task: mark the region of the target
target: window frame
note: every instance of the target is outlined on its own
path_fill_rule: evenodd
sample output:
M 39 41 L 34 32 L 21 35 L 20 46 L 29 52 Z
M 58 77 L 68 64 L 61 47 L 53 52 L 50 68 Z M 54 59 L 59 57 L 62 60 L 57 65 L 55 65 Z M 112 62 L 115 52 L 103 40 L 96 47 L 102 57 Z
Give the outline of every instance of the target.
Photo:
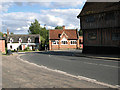
M 88 15 L 85 19 L 86 22 L 89 23 L 95 22 L 95 16 L 93 15 L 89 16 Z
M 31 43 L 31 39 L 29 37 L 28 39 L 28 43 Z
M 89 33 L 88 34 L 88 40 L 97 40 L 97 33 L 96 32 L 93 32 Z M 93 35 L 89 36 L 91 35 L 89 34 L 96 34 L 92 36 Z M 95 38 L 92 37 L 96 36 L 95 37 Z
M 59 40 L 52 40 L 52 45 L 58 45 L 59 44 Z M 54 41 L 55 43 L 56 44 L 53 43 Z
M 19 43 L 22 43 L 22 39 L 20 37 L 19 39 Z
M 112 35 L 111 39 L 114 41 L 116 41 L 120 40 L 120 33 L 112 33 L 111 37 Z M 115 34 L 116 34 L 116 35 L 115 36 Z M 114 37 L 113 38 L 113 36 L 114 36 Z M 117 36 L 117 37 L 116 38 L 116 36 Z
M 13 43 L 13 39 L 11 37 L 10 39 L 10 43 Z
M 61 41 L 61 45 L 68 45 L 68 41 Z
M 70 45 L 77 45 L 77 41 L 75 40 L 70 40 Z

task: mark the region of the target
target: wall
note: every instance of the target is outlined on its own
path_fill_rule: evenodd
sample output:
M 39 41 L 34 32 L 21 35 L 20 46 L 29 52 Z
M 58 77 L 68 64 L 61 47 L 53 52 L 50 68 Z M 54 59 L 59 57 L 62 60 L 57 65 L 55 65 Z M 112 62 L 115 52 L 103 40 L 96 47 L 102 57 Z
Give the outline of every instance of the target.
M 112 19 L 106 20 L 105 17 L 106 13 L 94 14 L 91 16 L 95 16 L 93 17 L 95 18 L 93 22 L 86 22 L 87 17 L 88 17 L 92 15 L 82 16 L 80 19 L 81 21 L 81 29 L 89 29 L 100 28 L 104 28 L 115 27 L 119 27 L 120 23 L 119 20 L 120 20 L 119 16 L 120 18 L 120 13 L 119 15 L 120 12 L 118 11 L 114 11 L 114 15 L 115 15 L 114 19 Z
M 23 50 L 29 46 L 27 45 L 31 45 L 31 46 L 28 47 L 32 50 L 32 45 L 33 45 L 37 45 L 36 49 L 39 49 L 39 43 L 21 43 L 23 44 L 19 43 L 8 43 L 7 46 L 8 51 L 9 49 L 11 50 L 15 50 L 13 49 L 17 50 L 17 48 L 21 45 L 22 46 L 22 50 Z M 12 45 L 12 49 L 10 49 L 11 44 Z
M 0 51 L 3 53 L 5 53 L 5 40 L 0 40 Z
M 49 40 L 49 49 L 52 50 L 59 50 L 72 49 L 76 49 L 78 46 L 78 39 L 77 41 L 76 39 L 77 43 L 76 45 L 72 45 L 70 44 L 71 42 L 72 41 L 67 39 L 69 38 L 65 35 L 62 35 L 62 36 L 59 41 L 59 44 L 57 45 L 52 45 L 52 40 Z M 67 44 L 66 45 L 62 45 L 62 39 L 65 37 L 67 40 Z
M 15 50 L 13 49 L 17 50 L 17 48 L 22 44 L 18 43 L 8 43 L 7 45 L 7 49 L 9 50 Z M 12 49 L 10 47 L 12 44 Z
M 100 29 L 88 30 L 84 30 L 84 46 L 109 46 L 120 47 L 120 40 L 112 40 L 112 33 L 120 33 L 120 29 L 118 28 L 119 29 L 115 28 L 109 28 L 107 29 Z M 88 38 L 88 34 L 92 32 L 96 32 L 97 34 L 97 38 L 95 40 L 91 40 Z

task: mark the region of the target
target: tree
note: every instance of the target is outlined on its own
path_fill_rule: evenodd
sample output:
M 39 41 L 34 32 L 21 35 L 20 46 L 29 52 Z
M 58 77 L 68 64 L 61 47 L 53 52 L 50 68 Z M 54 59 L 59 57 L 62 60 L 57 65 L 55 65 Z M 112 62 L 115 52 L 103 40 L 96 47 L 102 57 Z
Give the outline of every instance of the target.
M 55 29 L 63 29 L 63 27 L 61 26 L 56 26 Z
M 80 28 L 79 32 L 79 36 L 83 36 L 83 32 Z
M 10 34 L 13 35 L 15 33 L 11 32 Z
M 36 22 L 31 23 L 31 26 L 30 26 L 28 31 L 30 35 L 31 34 L 39 34 L 40 30 L 40 24 L 37 20 L 36 18 L 35 21 Z
M 31 23 L 31 26 L 30 26 L 28 31 L 30 35 L 31 34 L 40 34 L 41 41 L 41 45 L 43 49 L 45 46 L 45 44 L 49 45 L 49 32 L 50 31 L 46 30 L 45 26 L 44 28 L 41 27 L 39 22 L 35 19 L 35 22 Z
M 0 36 L 3 36 L 3 34 L 4 33 L 0 32 Z

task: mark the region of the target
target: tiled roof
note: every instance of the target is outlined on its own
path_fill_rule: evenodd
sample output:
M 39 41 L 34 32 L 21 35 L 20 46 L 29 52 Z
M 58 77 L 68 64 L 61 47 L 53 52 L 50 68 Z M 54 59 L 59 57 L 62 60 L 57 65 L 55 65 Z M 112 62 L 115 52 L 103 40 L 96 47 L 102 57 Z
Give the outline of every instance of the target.
M 14 39 L 13 40 L 13 43 L 18 43 L 19 42 L 19 38 L 23 39 L 22 40 L 22 43 L 27 43 L 28 42 L 28 38 L 32 39 L 31 40 L 31 43 L 39 43 L 39 37 L 40 39 L 39 34 L 25 35 L 21 35 L 17 34 L 19 35 L 15 34 L 17 35 L 13 34 L 15 35 L 9 35 L 7 38 L 7 42 L 9 43 L 10 42 L 10 38 Z
M 104 12 L 116 10 L 120 10 L 120 2 L 86 2 L 81 12 L 78 16 L 78 18 L 81 16 L 87 15 L 91 14 Z
M 49 39 L 60 39 L 59 34 L 60 36 L 63 32 L 64 31 L 65 33 L 68 37 L 68 39 L 78 39 L 77 34 L 77 30 L 71 29 L 65 29 L 65 30 L 50 30 L 49 33 Z

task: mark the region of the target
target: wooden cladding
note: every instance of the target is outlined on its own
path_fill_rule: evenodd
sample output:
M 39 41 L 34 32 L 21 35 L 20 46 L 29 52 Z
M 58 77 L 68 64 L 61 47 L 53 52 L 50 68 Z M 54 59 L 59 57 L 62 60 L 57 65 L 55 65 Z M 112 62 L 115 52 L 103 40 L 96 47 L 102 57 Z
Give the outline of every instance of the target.
M 119 22 L 120 18 L 119 20 L 120 16 L 120 11 L 116 11 L 112 12 L 114 11 L 110 12 L 102 13 L 97 14 L 89 15 L 81 17 L 81 29 L 88 29 L 103 28 L 118 27 L 119 27 Z
M 119 29 L 115 29 L 111 28 L 112 29 L 103 29 L 89 30 L 84 30 L 84 45 L 87 46 L 111 46 L 120 47 L 120 30 Z

